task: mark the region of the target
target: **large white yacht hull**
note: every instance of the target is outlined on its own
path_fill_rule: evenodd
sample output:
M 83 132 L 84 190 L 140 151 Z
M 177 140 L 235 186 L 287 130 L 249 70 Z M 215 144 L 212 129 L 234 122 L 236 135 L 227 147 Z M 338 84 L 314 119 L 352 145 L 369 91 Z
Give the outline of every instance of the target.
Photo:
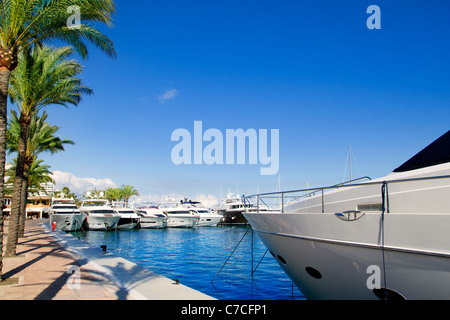
M 129 230 L 134 229 L 138 226 L 140 221 L 140 217 L 136 214 L 119 214 L 120 218 L 117 225 L 117 229 L 124 230 Z
M 77 231 L 82 229 L 82 224 L 85 217 L 85 215 L 80 213 L 57 214 L 55 213 L 56 214 L 51 213 L 50 216 L 50 225 L 52 225 L 54 221 L 56 224 L 56 228 L 62 231 L 69 232 Z
M 86 218 L 85 222 L 89 230 L 98 231 L 107 231 L 115 229 L 119 220 L 120 220 L 120 216 L 116 215 L 107 216 L 105 215 L 97 215 L 91 214 L 86 217 Z
M 222 216 L 215 214 L 217 215 L 213 215 L 201 214 L 198 221 L 197 226 L 200 227 L 208 227 L 217 226 L 221 220 L 222 218 Z
M 187 215 L 183 215 L 173 214 L 175 215 L 168 214 L 168 218 L 167 225 L 168 228 L 191 228 L 195 227 L 199 219 L 198 216 Z
M 277 218 L 267 214 L 262 217 L 255 213 L 246 215 L 249 220 L 266 246 L 276 258 L 281 266 L 308 299 L 377 299 L 372 286 L 368 285 L 375 270 L 378 270 L 380 287 L 393 290 L 407 299 L 450 299 L 450 252 L 436 246 L 419 248 L 416 244 L 427 237 L 427 232 L 435 233 L 437 241 L 449 235 L 450 215 L 445 217 L 424 215 L 411 215 L 405 214 L 400 217 L 385 216 L 385 248 L 381 245 L 383 236 L 380 227 L 381 214 L 367 214 L 358 221 L 350 222 L 341 221 L 333 214 L 312 214 L 308 217 L 304 214 L 291 215 L 278 213 Z M 405 226 L 403 236 L 395 237 L 391 233 L 401 231 L 393 226 L 398 224 Z M 276 219 L 279 228 L 276 232 L 270 231 L 266 224 L 271 224 Z M 316 233 L 306 229 L 315 224 L 322 232 Z
M 167 227 L 167 218 L 165 217 L 141 217 L 140 220 L 140 227 L 146 229 L 163 229 Z
M 269 213 L 259 212 L 245 213 L 246 217 L 283 269 L 308 299 L 377 299 L 387 291 L 391 298 L 420 299 L 450 299 L 450 179 L 413 180 L 397 183 L 392 180 L 442 176 L 450 173 L 449 163 L 405 173 L 392 174 L 381 180 L 372 180 L 370 185 L 343 188 L 318 194 L 286 206 L 284 213 Z
M 131 230 L 136 228 L 139 224 L 139 219 L 135 219 L 121 218 L 118 225 L 117 224 L 117 229 L 124 230 Z

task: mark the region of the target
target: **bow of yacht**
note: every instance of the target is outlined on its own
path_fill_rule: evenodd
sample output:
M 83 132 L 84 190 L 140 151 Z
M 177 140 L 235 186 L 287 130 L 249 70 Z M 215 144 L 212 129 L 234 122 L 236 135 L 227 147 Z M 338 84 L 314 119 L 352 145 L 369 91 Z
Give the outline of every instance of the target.
M 281 202 L 281 212 L 248 211 L 243 214 L 284 270 L 308 299 L 450 299 L 450 131 L 387 176 L 375 180 L 365 179 L 328 187 L 256 195 L 252 197 L 258 206 L 269 198 L 278 198 Z
M 50 225 L 54 223 L 56 224 L 56 228 L 66 232 L 77 231 L 81 229 L 82 225 L 85 215 L 81 213 L 76 204 L 74 198 L 52 198 L 50 209 L 49 207 Z
M 113 230 L 117 225 L 121 217 L 114 211 L 110 205 L 108 200 L 104 199 L 89 199 L 84 201 L 83 201 L 80 207 L 80 211 L 86 215 L 86 219 L 84 221 L 86 228 L 90 230 L 99 230 L 104 231 Z

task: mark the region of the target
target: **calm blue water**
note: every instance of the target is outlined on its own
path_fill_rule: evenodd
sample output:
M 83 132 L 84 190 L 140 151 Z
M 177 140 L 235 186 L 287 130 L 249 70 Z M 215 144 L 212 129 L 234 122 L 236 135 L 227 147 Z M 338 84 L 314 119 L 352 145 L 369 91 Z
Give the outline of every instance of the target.
M 84 233 L 78 231 L 75 235 L 94 245 L 107 245 L 109 251 L 171 279 L 179 279 L 182 284 L 221 300 L 300 300 L 304 297 L 278 264 L 262 243 L 256 233 L 246 232 L 248 227 L 243 226 L 208 227 L 185 229 L 170 228 L 159 230 L 148 229 L 122 230 L 114 232 L 89 231 Z M 234 249 L 235 251 L 222 270 L 220 270 Z M 252 250 L 253 252 L 253 269 L 257 268 L 252 277 Z M 239 246 L 235 249 L 241 239 L 243 239 Z

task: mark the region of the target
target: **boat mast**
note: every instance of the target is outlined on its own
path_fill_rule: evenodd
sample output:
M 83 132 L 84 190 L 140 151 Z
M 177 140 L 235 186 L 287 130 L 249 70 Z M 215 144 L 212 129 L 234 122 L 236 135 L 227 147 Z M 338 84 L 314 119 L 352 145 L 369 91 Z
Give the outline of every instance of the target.
M 352 169 L 351 164 L 352 166 L 351 159 L 351 146 L 349 146 L 349 168 L 350 182 L 352 179 Z

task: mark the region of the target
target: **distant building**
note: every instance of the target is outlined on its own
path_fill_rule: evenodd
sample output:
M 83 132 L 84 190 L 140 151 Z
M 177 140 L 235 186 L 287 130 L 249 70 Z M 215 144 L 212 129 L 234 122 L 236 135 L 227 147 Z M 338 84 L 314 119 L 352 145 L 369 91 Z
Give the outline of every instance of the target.
M 40 185 L 43 187 L 43 190 L 38 193 L 31 194 L 30 192 L 28 195 L 28 200 L 26 216 L 27 219 L 37 219 L 44 218 L 51 204 L 51 200 L 56 186 L 52 183 L 44 183 Z M 6 207 L 3 210 L 3 214 L 9 217 L 11 210 L 12 200 L 13 196 L 9 194 L 4 196 L 4 203 Z
M 50 196 L 54 194 L 55 190 L 55 184 L 53 182 L 49 182 L 47 183 L 41 183 L 41 187 L 45 190 L 39 192 L 39 195 L 43 196 L 50 195 Z

